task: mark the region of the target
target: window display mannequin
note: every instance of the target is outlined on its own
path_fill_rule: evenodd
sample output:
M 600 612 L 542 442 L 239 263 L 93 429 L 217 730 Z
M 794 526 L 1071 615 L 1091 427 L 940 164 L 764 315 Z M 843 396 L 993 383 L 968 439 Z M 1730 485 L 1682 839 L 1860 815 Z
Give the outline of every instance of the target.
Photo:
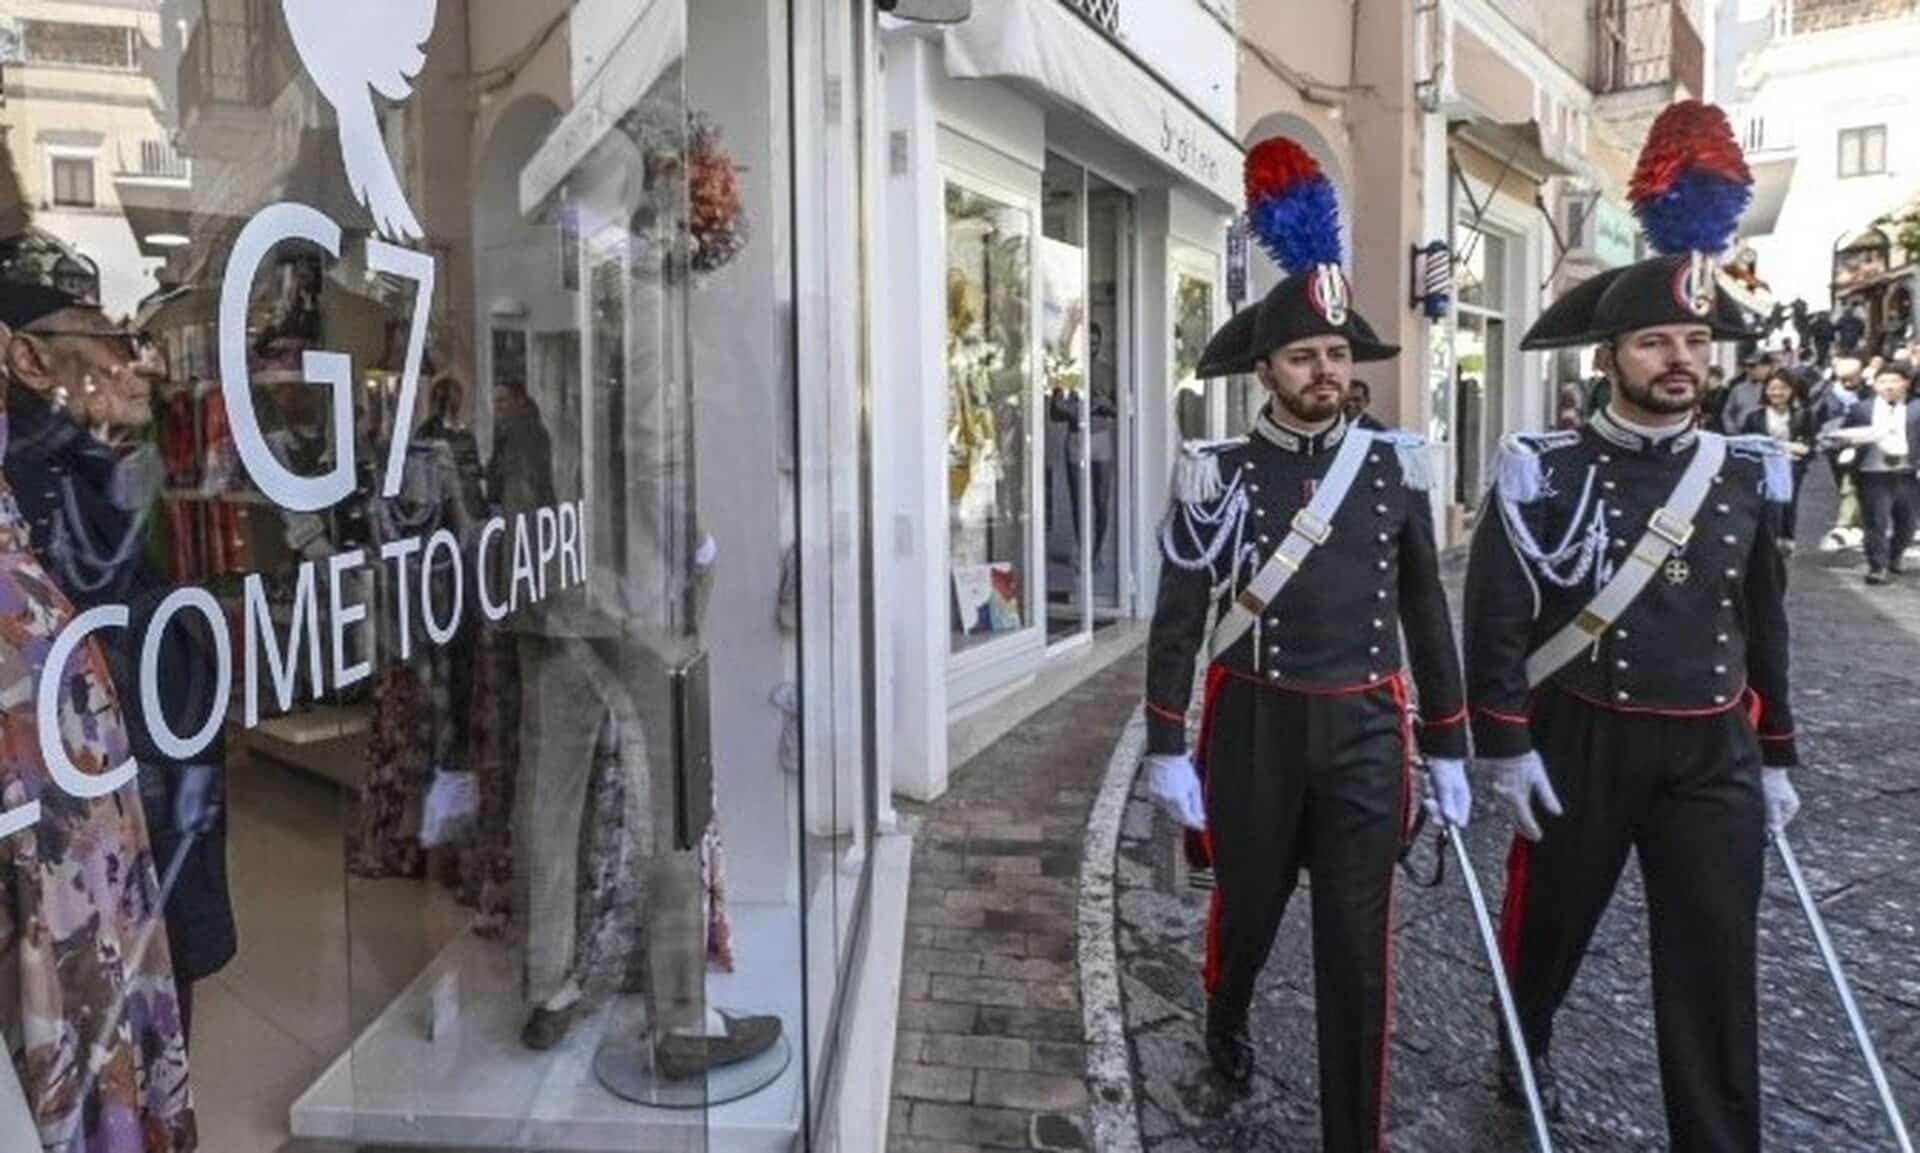
M 149 835 L 162 870 L 180 853 L 184 859 L 164 912 L 182 1012 L 190 1032 L 193 984 L 223 969 L 236 953 L 237 941 L 228 883 L 223 805 L 225 749 L 223 734 L 189 764 L 161 753 L 150 737 L 135 678 L 147 619 L 174 586 L 147 548 L 149 515 L 157 506 L 163 468 L 146 435 L 153 418 L 152 395 L 166 378 L 165 365 L 149 346 L 113 324 L 92 304 L 76 302 L 36 318 L 15 307 L 23 337 L 7 349 L 9 435 L 4 468 L 26 524 L 31 548 L 69 601 L 81 610 L 109 603 L 129 606 L 131 627 L 99 634 L 99 642 L 128 724 Z M 197 615 L 187 613 L 168 629 L 159 664 L 162 717 L 174 732 L 191 732 L 200 727 L 215 689 L 212 643 Z M 174 813 L 201 796 L 213 804 L 192 841 Z
M 35 699 L 52 642 L 74 613 L 55 580 L 29 549 L 28 529 L 7 484 L 0 483 L 0 668 L 4 668 L 5 745 L 0 745 L 0 812 L 39 802 L 40 820 L 0 840 L 0 1030 L 43 1145 L 99 1153 L 185 1153 L 197 1147 L 185 1039 L 168 942 L 158 912 L 162 902 L 139 785 L 132 782 L 101 798 L 81 801 L 57 786 L 39 752 Z M 83 344 L 92 356 L 115 341 L 96 309 L 75 308 L 52 289 L 20 281 L 26 257 L 13 244 L 0 251 L 0 351 L 10 401 L 28 392 L 21 380 L 47 376 L 82 352 L 59 345 Z M 75 654 L 62 680 L 61 735 L 68 757 L 83 773 L 98 774 L 129 756 L 128 737 L 104 654 L 90 641 Z

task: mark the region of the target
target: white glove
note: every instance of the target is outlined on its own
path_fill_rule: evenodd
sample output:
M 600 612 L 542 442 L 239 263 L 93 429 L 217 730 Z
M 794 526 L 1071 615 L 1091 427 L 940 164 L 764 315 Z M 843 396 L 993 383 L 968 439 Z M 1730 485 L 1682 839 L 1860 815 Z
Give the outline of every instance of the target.
M 1535 814 L 1534 803 L 1536 799 L 1549 815 L 1558 816 L 1564 811 L 1552 787 L 1543 763 L 1535 751 L 1520 756 L 1509 758 L 1483 758 L 1482 763 L 1492 776 L 1492 789 L 1500 800 L 1522 836 L 1531 841 L 1540 841 L 1544 834 Z
M 1206 828 L 1206 817 L 1201 785 L 1190 758 L 1184 755 L 1151 755 L 1146 758 L 1147 789 L 1149 794 L 1169 817 L 1184 828 L 1197 831 Z
M 1429 819 L 1463 830 L 1468 826 L 1472 804 L 1472 796 L 1464 760 L 1449 759 L 1429 759 L 1427 766 L 1427 795 L 1423 803 Z
M 1801 803 L 1787 769 L 1774 767 L 1763 768 L 1761 781 L 1765 804 L 1768 831 L 1775 834 L 1782 832 L 1795 818 Z

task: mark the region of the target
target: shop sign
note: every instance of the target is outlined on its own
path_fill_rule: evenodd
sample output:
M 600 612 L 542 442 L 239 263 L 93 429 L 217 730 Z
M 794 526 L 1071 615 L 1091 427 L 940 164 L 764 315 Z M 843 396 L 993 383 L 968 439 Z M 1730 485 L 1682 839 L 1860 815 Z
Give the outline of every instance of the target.
M 1590 232 L 1592 253 L 1603 268 L 1621 267 L 1635 262 L 1637 248 L 1637 226 L 1631 214 L 1603 197 L 1593 201 Z
M 418 611 L 428 642 L 442 647 L 454 638 L 470 586 L 487 621 L 499 621 L 558 592 L 586 584 L 588 523 L 584 499 L 488 520 L 481 526 L 469 555 L 451 530 L 387 541 L 373 559 L 361 548 L 302 563 L 295 573 L 293 603 L 283 630 L 275 621 L 262 573 L 243 578 L 243 725 L 259 725 L 261 674 L 269 675 L 278 711 L 290 710 L 302 668 L 315 696 L 369 679 L 373 667 L 349 634 L 373 627 L 352 575 L 376 564 L 391 568 L 400 660 L 412 657 L 411 615 Z M 381 141 L 373 92 L 404 99 L 425 61 L 422 50 L 435 22 L 433 0 L 408 0 L 383 9 L 390 26 L 372 29 L 338 18 L 322 0 L 285 0 L 288 28 L 303 64 L 337 114 L 344 175 L 378 230 L 364 245 L 367 268 L 414 285 L 414 306 L 397 411 L 411 414 L 418 389 L 437 267 L 434 256 L 407 245 L 424 237 Z M 242 465 L 263 497 L 292 513 L 327 510 L 350 496 L 355 488 L 354 371 L 349 355 L 323 350 L 304 352 L 302 368 L 308 383 L 330 390 L 333 431 L 332 467 L 317 476 L 294 472 L 271 451 L 256 412 L 248 369 L 247 311 L 254 277 L 275 250 L 293 241 L 316 245 L 337 259 L 343 254 L 341 224 L 311 206 L 285 201 L 262 208 L 242 229 L 227 259 L 217 321 L 222 398 Z M 149 735 L 161 754 L 190 763 L 213 743 L 228 716 L 235 656 L 223 606 L 209 590 L 185 585 L 169 593 L 153 612 L 135 673 Z M 53 639 L 35 693 L 39 748 L 55 785 L 78 799 L 104 797 L 133 782 L 138 769 L 131 757 L 104 772 L 85 772 L 71 760 L 62 737 L 61 704 L 68 662 L 93 634 L 131 625 L 130 606 L 110 603 L 80 613 Z M 175 733 L 160 704 L 159 663 L 167 629 L 188 612 L 202 617 L 210 634 L 216 671 L 205 721 L 191 734 Z M 413 426 L 399 418 L 381 473 L 382 496 L 398 496 Z M 0 814 L 0 839 L 36 825 L 42 806 L 34 801 Z M 326 637 L 322 637 L 321 595 L 326 596 Z M 434 571 L 451 571 L 448 582 L 428 579 Z

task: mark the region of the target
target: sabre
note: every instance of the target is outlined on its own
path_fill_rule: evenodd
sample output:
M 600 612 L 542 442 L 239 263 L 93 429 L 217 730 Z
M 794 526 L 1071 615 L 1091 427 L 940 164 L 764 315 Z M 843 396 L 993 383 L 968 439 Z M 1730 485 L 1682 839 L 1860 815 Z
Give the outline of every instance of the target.
M 1470 898 L 1482 943 L 1487 952 L 1504 1024 L 1517 1064 L 1528 1105 L 1536 1145 L 1541 1153 L 1553 1153 L 1554 1148 L 1543 1104 L 1534 1079 L 1532 1064 L 1490 917 L 1470 855 L 1456 829 L 1444 821 L 1440 821 L 1440 837 L 1452 846 Z M 1910 1148 L 1902 1153 L 1913 1153 Z
M 1881 1063 L 1831 941 L 1823 918 L 1801 872 L 1797 859 L 1783 832 L 1774 831 L 1769 834 L 1783 862 L 1845 1012 L 1857 1044 L 1866 1064 L 1901 1153 L 1914 1153 L 1914 1147 Z

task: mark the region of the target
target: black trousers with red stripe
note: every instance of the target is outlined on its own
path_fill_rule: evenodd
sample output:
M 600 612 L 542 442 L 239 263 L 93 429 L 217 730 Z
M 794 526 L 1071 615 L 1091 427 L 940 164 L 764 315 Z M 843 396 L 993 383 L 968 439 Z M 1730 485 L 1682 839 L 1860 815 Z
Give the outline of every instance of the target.
M 1210 1029 L 1231 1031 L 1245 1024 L 1258 976 L 1268 957 L 1302 868 L 1310 871 L 1323 1148 L 1331 1153 L 1373 1153 L 1381 1147 L 1390 987 L 1390 922 L 1393 873 L 1404 835 L 1409 785 L 1403 694 L 1396 683 L 1346 695 L 1311 696 L 1279 691 L 1237 676 L 1216 677 L 1210 696 L 1204 748 L 1210 845 L 1216 881 L 1206 963 Z
M 1758 741 L 1743 709 L 1702 716 L 1617 713 L 1548 687 L 1537 700 L 1530 727 L 1565 815 L 1545 818 L 1542 842 L 1514 842 L 1500 936 L 1529 1048 L 1540 1054 L 1552 1044 L 1554 1015 L 1568 993 L 1631 849 L 1638 855 L 1647 898 L 1656 1032 L 1671 1148 L 1689 1153 L 1750 1153 L 1760 1148 L 1756 952 L 1757 915 L 1764 879 L 1765 822 Z

